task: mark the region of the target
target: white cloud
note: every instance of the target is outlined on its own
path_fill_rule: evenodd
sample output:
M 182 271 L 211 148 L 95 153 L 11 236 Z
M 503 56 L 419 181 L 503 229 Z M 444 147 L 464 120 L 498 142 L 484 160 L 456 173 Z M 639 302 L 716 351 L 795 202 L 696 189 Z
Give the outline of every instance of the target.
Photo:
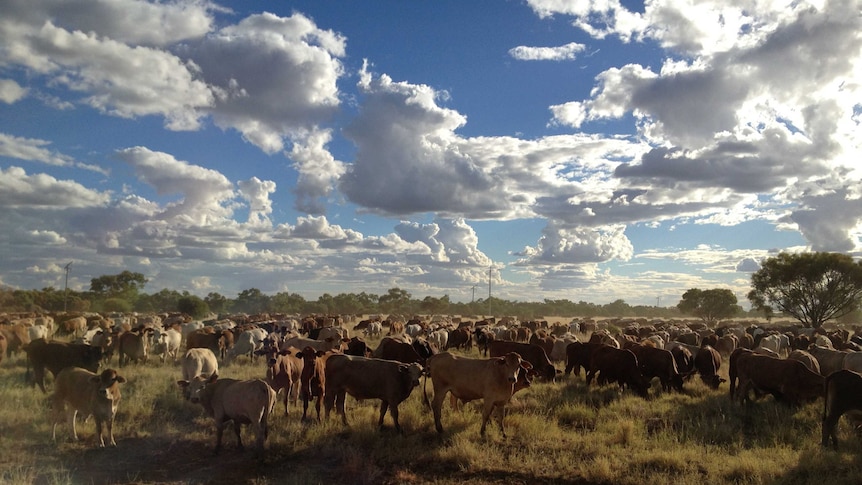
M 299 175 L 296 183 L 292 190 L 296 196 L 295 208 L 304 212 L 315 215 L 319 215 L 325 212 L 325 202 L 324 198 L 330 195 L 338 178 L 345 173 L 345 167 L 343 163 L 336 160 L 326 148 L 332 137 L 330 130 L 317 130 L 295 141 L 290 154 L 293 164 Z
M 211 34 L 198 44 L 190 47 L 185 51 L 200 69 L 204 79 L 219 90 L 218 101 L 211 113 L 217 125 L 223 128 L 233 128 L 240 132 L 246 140 L 268 153 L 275 153 L 283 149 L 285 138 L 301 137 L 332 116 L 340 103 L 337 81 L 344 73 L 339 57 L 344 56 L 346 39 L 330 30 L 319 29 L 312 20 L 297 12 L 287 18 L 265 13 L 249 16 L 237 24 L 225 27 Z
M 515 59 L 525 61 L 542 60 L 559 61 L 575 59 L 577 54 L 581 52 L 585 49 L 585 45 L 572 42 L 565 45 L 554 47 L 541 47 L 519 46 L 513 48 L 509 50 L 509 55 Z
M 7 104 L 12 104 L 24 98 L 27 94 L 28 90 L 22 87 L 14 81 L 9 79 L 0 79 L 0 101 L 1 101 Z
M 13 208 L 31 207 L 61 209 L 100 206 L 108 202 L 109 194 L 93 191 L 76 182 L 67 180 L 59 180 L 49 175 L 43 174 L 28 175 L 22 168 L 12 166 L 6 170 L 0 169 L 0 207 L 8 209 Z

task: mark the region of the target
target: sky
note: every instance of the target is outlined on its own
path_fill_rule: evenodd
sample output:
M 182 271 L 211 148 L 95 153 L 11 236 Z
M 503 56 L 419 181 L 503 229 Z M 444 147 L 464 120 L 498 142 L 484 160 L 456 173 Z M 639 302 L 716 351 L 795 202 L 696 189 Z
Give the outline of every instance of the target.
M 144 274 L 150 294 L 165 288 L 204 297 L 213 291 L 229 297 L 254 287 L 267 294 L 290 291 L 313 301 L 325 293 L 386 293 L 397 286 L 417 298 L 446 296 L 460 303 L 491 296 L 516 301 L 563 299 L 603 304 L 621 299 L 632 305 L 674 306 L 688 288 L 730 288 L 743 306 L 759 262 L 782 251 L 831 251 L 862 255 L 862 1 L 533 0 L 413 1 L 3 0 L 0 4 L 0 287 L 23 289 L 64 288 L 67 264 L 69 289 L 87 291 L 93 278 L 127 270 Z

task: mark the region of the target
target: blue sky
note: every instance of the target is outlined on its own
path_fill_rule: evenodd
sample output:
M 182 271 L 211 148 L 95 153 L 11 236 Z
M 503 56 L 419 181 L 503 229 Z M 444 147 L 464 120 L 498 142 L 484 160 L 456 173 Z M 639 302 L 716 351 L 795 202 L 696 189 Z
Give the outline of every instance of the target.
M 840 251 L 858 256 L 862 247 L 860 140 L 862 114 L 862 20 L 859 1 L 788 2 L 578 1 L 553 0 L 450 2 L 235 1 L 11 0 L 0 6 L 0 285 L 15 288 L 62 288 L 65 263 L 72 262 L 69 287 L 85 291 L 92 278 L 129 269 L 146 275 L 150 292 L 168 288 L 204 296 L 213 291 L 232 297 L 250 287 L 272 294 L 286 290 L 314 300 L 323 293 L 409 291 L 416 297 L 449 295 L 456 302 L 486 295 L 490 267 L 494 296 L 523 301 L 564 298 L 576 301 L 674 305 L 688 288 L 731 288 L 744 306 L 751 275 L 761 260 L 780 251 Z

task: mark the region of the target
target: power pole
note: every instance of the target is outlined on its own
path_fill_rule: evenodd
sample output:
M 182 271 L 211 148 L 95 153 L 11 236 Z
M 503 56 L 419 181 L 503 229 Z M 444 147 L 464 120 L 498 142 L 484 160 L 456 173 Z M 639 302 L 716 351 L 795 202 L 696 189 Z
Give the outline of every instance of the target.
M 70 269 L 72 262 L 70 262 L 64 267 L 65 271 L 65 275 L 64 294 L 64 313 L 66 312 L 67 308 L 68 285 L 68 280 Z
M 475 292 L 477 285 L 473 285 L 472 288 L 472 294 L 471 305 L 475 300 Z
M 492 265 L 490 265 L 489 268 L 489 274 L 488 285 L 489 289 L 488 304 L 488 313 L 489 317 L 492 316 L 491 309 L 491 287 L 492 269 Z

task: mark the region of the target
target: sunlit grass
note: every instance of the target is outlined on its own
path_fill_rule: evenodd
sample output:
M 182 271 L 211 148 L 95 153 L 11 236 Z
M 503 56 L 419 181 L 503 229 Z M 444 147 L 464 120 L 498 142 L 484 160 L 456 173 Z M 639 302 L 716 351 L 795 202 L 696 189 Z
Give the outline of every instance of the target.
M 715 392 L 696 379 L 686 383 L 686 393 L 656 391 L 646 400 L 614 386 L 585 386 L 583 376 L 562 378 L 555 383 L 537 382 L 517 394 L 506 409 L 506 439 L 494 423 L 489 423 L 485 438 L 480 435 L 481 401 L 468 402 L 455 411 L 446 399 L 443 409 L 444 434 L 437 434 L 430 411 L 423 403 L 421 386 L 400 407 L 400 421 L 405 434 L 396 433 L 389 413 L 378 431 L 379 401 L 347 399 L 348 427 L 334 413 L 324 422 L 300 422 L 301 403 L 286 417 L 280 401 L 272 418 L 265 456 L 236 452 L 232 428 L 226 427 L 224 452 L 214 458 L 214 425 L 201 406 L 184 401 L 175 381 L 181 376 L 178 365 L 153 362 L 118 369 L 127 378 L 114 432 L 119 447 L 115 450 L 94 450 L 94 423 L 79 422 L 80 443 L 69 443 L 65 422 L 58 430 L 58 444 L 52 444 L 48 396 L 24 384 L 24 359 L 19 355 L 0 366 L 0 483 L 203 483 L 209 481 L 258 484 L 295 483 L 432 483 L 436 484 L 562 482 L 632 484 L 672 482 L 676 485 L 711 483 L 758 484 L 859 483 L 862 476 L 862 442 L 844 419 L 839 427 L 840 451 L 822 450 L 819 444 L 822 401 L 796 408 L 781 406 L 768 397 L 745 407 L 729 400 L 726 385 Z M 220 376 L 241 379 L 264 377 L 263 363 L 240 359 L 231 366 L 221 368 Z M 253 443 L 253 434 L 246 429 L 242 437 L 246 444 Z

